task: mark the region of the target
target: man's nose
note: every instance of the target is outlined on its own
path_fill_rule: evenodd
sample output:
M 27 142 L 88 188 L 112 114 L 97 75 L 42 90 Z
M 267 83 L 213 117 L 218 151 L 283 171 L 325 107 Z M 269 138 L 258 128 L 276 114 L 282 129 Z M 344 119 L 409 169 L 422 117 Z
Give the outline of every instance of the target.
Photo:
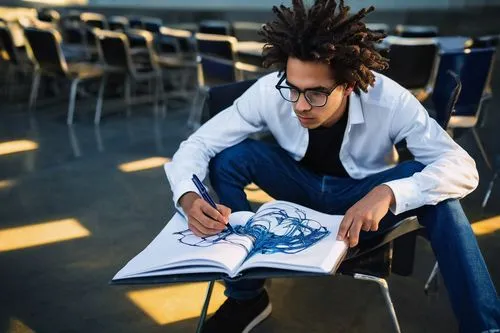
M 295 104 L 295 109 L 300 112 L 303 112 L 311 110 L 312 107 L 311 106 L 306 99 L 304 95 L 305 94 L 300 94 L 298 101 Z

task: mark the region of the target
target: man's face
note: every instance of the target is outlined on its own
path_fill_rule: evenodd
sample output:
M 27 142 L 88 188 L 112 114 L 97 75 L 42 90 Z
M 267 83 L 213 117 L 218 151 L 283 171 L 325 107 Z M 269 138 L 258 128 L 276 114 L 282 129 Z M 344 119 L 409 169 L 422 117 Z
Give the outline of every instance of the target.
M 336 123 L 342 116 L 346 108 L 347 102 L 347 97 L 353 89 L 346 89 L 344 84 L 337 86 L 332 70 L 328 64 L 310 61 L 302 61 L 296 58 L 289 57 L 287 62 L 286 79 L 284 84 L 300 90 L 311 89 L 328 93 L 333 88 L 336 86 L 335 90 L 329 95 L 325 105 L 321 107 L 313 106 L 306 100 L 304 94 L 300 94 L 298 101 L 293 104 L 293 108 L 302 126 L 309 129 L 313 129 L 322 126 L 329 127 Z

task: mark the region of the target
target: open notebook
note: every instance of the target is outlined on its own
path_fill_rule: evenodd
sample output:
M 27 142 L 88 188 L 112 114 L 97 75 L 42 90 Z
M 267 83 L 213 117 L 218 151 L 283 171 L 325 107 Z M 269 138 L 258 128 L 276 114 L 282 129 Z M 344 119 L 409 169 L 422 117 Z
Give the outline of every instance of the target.
M 197 237 L 187 227 L 187 223 L 182 215 L 176 214 L 150 244 L 140 253 L 126 264 L 114 277 L 113 281 L 125 279 L 181 274 L 212 273 L 223 273 L 230 277 L 238 276 L 253 268 L 268 268 L 317 273 L 333 273 L 341 261 L 347 249 L 345 242 L 335 240 L 342 216 L 324 214 L 299 205 L 283 201 L 274 201 L 262 205 L 256 213 L 248 212 L 236 212 L 231 215 L 229 220 L 235 232 L 226 229 L 217 235 L 204 238 Z

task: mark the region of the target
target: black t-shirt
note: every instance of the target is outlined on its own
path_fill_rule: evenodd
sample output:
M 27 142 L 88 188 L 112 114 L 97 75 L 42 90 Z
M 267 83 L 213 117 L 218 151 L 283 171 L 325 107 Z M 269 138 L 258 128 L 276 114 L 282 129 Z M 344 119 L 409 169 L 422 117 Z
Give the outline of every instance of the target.
M 346 110 L 341 118 L 331 127 L 321 127 L 308 130 L 309 134 L 309 141 L 307 150 L 305 156 L 300 162 L 305 167 L 316 173 L 339 177 L 349 177 L 340 160 L 339 154 L 345 130 L 347 125 L 348 111 Z

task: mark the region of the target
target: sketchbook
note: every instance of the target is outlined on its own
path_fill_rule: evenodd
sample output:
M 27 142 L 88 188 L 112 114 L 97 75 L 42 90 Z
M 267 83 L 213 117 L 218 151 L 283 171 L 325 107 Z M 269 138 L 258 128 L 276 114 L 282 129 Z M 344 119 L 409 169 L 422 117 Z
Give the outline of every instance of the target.
M 263 205 L 255 212 L 236 212 L 231 214 L 229 220 L 233 230 L 226 229 L 214 236 L 199 238 L 188 229 L 186 219 L 178 212 L 149 245 L 122 268 L 114 277 L 112 282 L 150 277 L 156 277 L 191 274 L 217 273 L 230 278 L 242 276 L 253 269 L 267 268 L 281 270 L 328 274 L 333 274 L 346 253 L 347 247 L 345 242 L 336 240 L 337 235 L 342 216 L 325 214 L 293 203 L 282 201 L 273 201 Z

